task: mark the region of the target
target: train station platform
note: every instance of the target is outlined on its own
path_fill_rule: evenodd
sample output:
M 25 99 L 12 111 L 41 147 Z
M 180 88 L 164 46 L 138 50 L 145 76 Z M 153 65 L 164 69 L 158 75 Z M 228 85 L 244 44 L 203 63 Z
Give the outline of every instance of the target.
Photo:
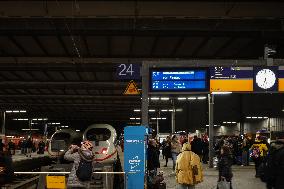
M 26 157 L 26 155 L 22 154 L 17 154 L 12 156 L 12 157 L 13 162 L 15 162 L 27 160 L 40 158 L 44 157 L 48 157 L 48 152 L 46 152 L 43 154 L 32 153 L 31 157 Z
M 265 183 L 261 182 L 260 178 L 255 178 L 255 175 L 254 166 L 249 166 L 245 167 L 239 166 L 233 166 L 233 178 L 232 182 L 233 186 L 233 189 L 266 189 Z M 204 164 L 203 165 L 204 181 L 196 186 L 195 189 L 216 189 L 218 176 L 218 170 L 215 169 L 217 168 L 208 168 L 208 165 Z M 175 189 L 177 185 L 176 183 L 175 176 L 172 169 L 172 161 L 170 158 L 167 167 L 163 167 L 165 164 L 165 160 L 162 159 L 160 162 L 161 163 L 161 167 L 159 170 L 164 172 L 164 175 L 165 181 L 167 185 L 167 189 Z

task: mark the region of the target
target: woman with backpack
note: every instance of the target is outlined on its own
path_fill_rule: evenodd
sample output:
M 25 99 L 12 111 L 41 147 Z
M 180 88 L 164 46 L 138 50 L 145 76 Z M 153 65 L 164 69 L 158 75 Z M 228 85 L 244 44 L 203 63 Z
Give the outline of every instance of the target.
M 260 136 L 256 138 L 254 143 L 250 149 L 250 156 L 254 162 L 255 164 L 255 173 L 256 171 L 255 177 L 259 177 L 259 170 L 258 172 L 259 167 L 263 161 L 264 158 L 267 154 L 268 150 L 268 146 L 266 142 L 265 142 L 261 136 Z
M 65 153 L 64 158 L 69 161 L 73 161 L 74 162 L 67 182 L 67 188 L 77 189 L 82 188 L 89 188 L 90 183 L 93 171 L 93 162 L 94 156 L 92 151 L 93 147 L 93 144 L 89 141 L 83 141 L 80 148 L 76 145 L 71 145 L 68 151 Z

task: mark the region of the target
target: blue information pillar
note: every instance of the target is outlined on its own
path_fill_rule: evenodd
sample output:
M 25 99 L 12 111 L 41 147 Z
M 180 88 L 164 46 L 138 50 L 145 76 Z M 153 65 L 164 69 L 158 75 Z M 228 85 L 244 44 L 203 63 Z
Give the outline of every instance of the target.
M 141 126 L 127 126 L 124 130 L 124 168 L 127 175 L 127 189 L 144 189 L 145 172 L 146 162 L 146 142 L 148 131 L 147 127 Z

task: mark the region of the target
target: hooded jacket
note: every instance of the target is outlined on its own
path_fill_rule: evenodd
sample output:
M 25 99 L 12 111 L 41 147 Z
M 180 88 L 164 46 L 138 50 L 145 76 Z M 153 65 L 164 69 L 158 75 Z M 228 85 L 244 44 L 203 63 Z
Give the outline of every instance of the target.
M 69 175 L 67 183 L 67 186 L 78 187 L 88 187 L 86 186 L 90 183 L 87 181 L 83 182 L 78 179 L 76 174 L 81 158 L 88 162 L 93 161 L 94 157 L 92 151 L 87 150 L 83 150 L 79 149 L 78 152 L 72 153 L 74 149 L 70 149 L 65 153 L 64 158 L 69 161 L 74 161 L 73 166 Z M 93 162 L 93 169 L 95 167 Z
M 203 174 L 199 156 L 191 151 L 191 145 L 187 143 L 186 143 L 183 145 L 182 152 L 177 158 L 176 167 L 176 180 L 178 184 L 193 185 L 194 185 L 203 181 Z M 197 169 L 197 174 L 195 173 L 194 172 L 194 168 Z
M 267 188 L 279 189 L 283 189 L 284 187 L 284 148 L 284 139 L 280 139 L 273 143 L 272 143 L 270 152 L 271 151 L 273 151 L 272 154 L 272 158 L 275 165 L 273 166 L 273 170 L 269 170 L 273 173 L 273 181 L 272 183 L 268 183 L 267 182 L 268 186 L 272 186 L 274 187 L 269 187 Z

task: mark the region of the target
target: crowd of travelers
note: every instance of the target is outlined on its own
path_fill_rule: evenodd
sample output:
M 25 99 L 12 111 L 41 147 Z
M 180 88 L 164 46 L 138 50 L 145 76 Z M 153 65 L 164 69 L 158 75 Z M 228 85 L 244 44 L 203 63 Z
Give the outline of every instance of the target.
M 1 152 L 6 151 L 3 149 L 6 149 L 7 153 L 11 154 L 9 155 L 14 155 L 16 154 L 16 150 L 20 150 L 20 154 L 24 155 L 27 157 L 31 157 L 33 152 L 34 153 L 37 152 L 37 154 L 44 154 L 44 152 L 46 148 L 46 143 L 42 140 L 40 141 L 36 144 L 30 136 L 29 138 L 19 141 L 17 144 L 11 140 L 10 139 L 6 145 L 5 145 L 2 140 L 1 138 L 0 141 L 0 152 L 3 151 Z
M 250 135 L 238 136 L 234 136 L 222 137 L 215 141 L 214 150 L 217 160 L 217 164 L 216 164 L 219 174 L 217 181 L 217 188 L 222 189 L 232 189 L 232 182 L 233 174 L 232 167 L 233 165 L 244 166 L 249 166 L 252 161 L 255 166 L 255 176 L 265 182 L 268 189 L 284 189 L 284 134 L 277 136 L 277 139 L 269 144 L 266 137 L 261 135 L 256 136 L 254 140 Z M 207 165 L 209 158 L 209 141 L 206 135 L 199 137 L 195 136 L 189 139 L 185 136 L 180 137 L 174 136 L 169 136 L 160 144 L 158 140 L 152 139 L 149 141 L 148 156 L 148 171 L 155 174 L 160 167 L 159 154 L 162 149 L 162 156 L 165 161 L 164 167 L 168 166 L 169 159 L 173 160 L 173 172 L 176 176 L 178 188 L 183 189 L 185 188 L 190 189 L 194 188 L 195 184 L 202 182 L 203 178 L 202 167 L 200 162 Z M 191 168 L 195 166 L 195 169 Z M 160 188 L 156 186 L 155 188 Z

